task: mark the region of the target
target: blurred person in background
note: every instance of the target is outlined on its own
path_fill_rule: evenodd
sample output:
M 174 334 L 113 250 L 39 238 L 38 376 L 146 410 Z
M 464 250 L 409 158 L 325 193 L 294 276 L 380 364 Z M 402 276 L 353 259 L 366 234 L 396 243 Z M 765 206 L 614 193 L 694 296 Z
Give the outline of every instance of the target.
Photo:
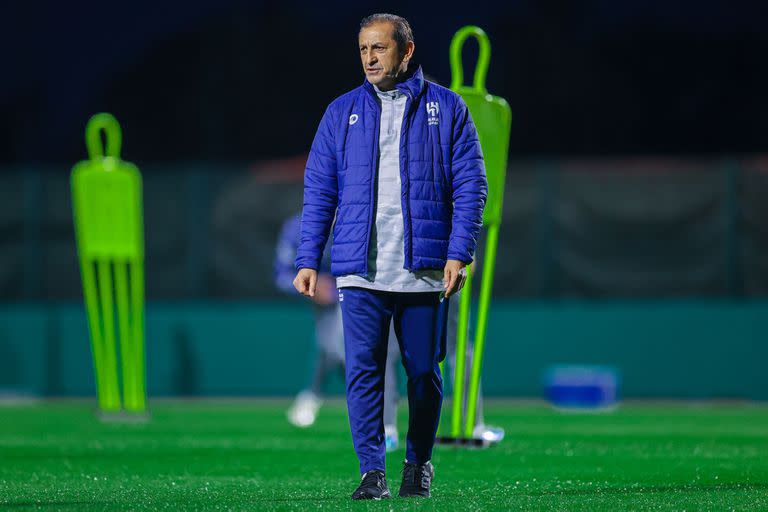
M 390 329 L 385 379 L 384 414 L 385 444 L 387 452 L 395 450 L 399 443 L 399 435 L 396 423 L 397 406 L 399 399 L 399 394 L 397 380 L 397 364 L 400 359 L 400 354 L 393 324 Z M 459 307 L 463 291 L 456 294 L 449 304 L 446 339 L 447 355 L 443 375 L 455 375 L 456 350 L 458 327 Z M 479 385 L 473 437 L 492 443 L 497 443 L 504 439 L 505 433 L 504 429 L 500 427 L 486 424 L 483 409 L 482 384 Z M 466 392 L 469 388 L 470 374 L 469 369 L 472 365 L 473 347 L 469 334 L 466 351 L 464 388 L 465 392 L 463 408 L 465 417 L 467 398 Z
M 314 424 L 319 410 L 322 404 L 322 393 L 323 385 L 333 372 L 338 372 L 343 379 L 344 369 L 344 346 L 341 313 L 337 299 L 337 292 L 334 279 L 330 274 L 328 250 L 323 256 L 317 280 L 316 292 L 312 298 L 312 304 L 315 323 L 315 337 L 316 345 L 314 371 L 310 385 L 299 393 L 288 412 L 288 420 L 297 427 L 308 427 Z M 295 273 L 294 263 L 300 235 L 300 217 L 295 215 L 285 221 L 281 229 L 276 248 L 275 267 L 275 284 L 281 291 L 293 295 L 296 291 L 292 283 Z
M 390 324 L 393 320 L 408 379 L 409 419 L 403 475 L 399 493 L 400 497 L 429 497 L 434 471 L 431 459 L 442 403 L 442 381 L 438 364 L 445 357 L 448 298 L 463 287 L 466 276 L 465 266 L 473 260 L 487 192 L 485 170 L 477 133 L 467 107 L 458 94 L 423 79 L 422 68 L 411 63 L 415 48 L 411 27 L 405 19 L 391 14 L 376 14 L 362 20 L 358 36 L 360 57 L 366 79 L 363 85 L 334 100 L 325 112 L 312 145 L 304 176 L 304 203 L 294 285 L 304 296 L 315 296 L 320 262 L 333 225 L 332 274 L 337 277 L 345 334 L 347 403 L 354 446 L 360 463 L 361 482 L 352 495 L 352 499 L 379 499 L 391 497 L 385 478 L 384 377 Z
M 462 293 L 469 293 L 469 291 L 460 291 L 450 303 L 449 307 L 447 333 L 447 356 L 444 365 L 444 372 L 455 377 L 456 352 L 460 301 Z M 505 433 L 503 428 L 486 424 L 484 419 L 482 383 L 478 387 L 478 395 L 476 407 L 475 424 L 472 437 L 492 443 L 497 443 L 504 439 Z M 473 354 L 472 331 L 470 328 L 467 338 L 467 344 L 465 354 L 464 402 L 462 405 L 463 417 L 466 417 L 466 412 Z M 473 273 L 475 265 L 473 264 Z
M 295 426 L 304 428 L 312 426 L 315 422 L 322 403 L 323 387 L 328 379 L 334 372 L 339 371 L 343 379 L 344 361 L 344 345 L 342 320 L 334 278 L 330 275 L 329 264 L 330 258 L 327 249 L 321 261 L 321 271 L 318 275 L 316 294 L 312 298 L 315 323 L 315 337 L 316 345 L 314 369 L 310 385 L 299 393 L 287 413 L 289 422 Z M 275 285 L 283 292 L 292 295 L 297 292 L 292 283 L 295 273 L 294 264 L 300 237 L 300 217 L 294 214 L 283 223 L 277 243 L 274 266 Z M 400 357 L 399 348 L 396 338 L 391 340 L 388 349 L 384 414 L 387 433 L 385 442 L 387 451 L 394 451 L 399 444 L 396 420 L 398 394 L 397 363 Z
M 390 329 L 385 382 L 385 395 L 384 422 L 386 451 L 392 451 L 397 448 L 399 441 L 398 432 L 396 424 L 396 411 L 399 395 L 396 379 L 397 366 L 400 356 L 397 339 L 394 330 L 394 325 Z M 447 354 L 443 375 L 455 376 L 456 349 L 458 328 L 459 307 L 462 292 L 458 292 L 449 303 L 446 340 Z M 504 429 L 498 426 L 489 425 L 485 423 L 483 407 L 482 384 L 479 385 L 473 437 L 492 443 L 497 443 L 504 439 L 505 433 Z M 472 366 L 473 348 L 469 334 L 466 351 L 464 388 L 465 390 L 463 409 L 466 417 L 466 406 L 468 398 L 466 392 L 469 388 L 470 376 L 469 368 Z

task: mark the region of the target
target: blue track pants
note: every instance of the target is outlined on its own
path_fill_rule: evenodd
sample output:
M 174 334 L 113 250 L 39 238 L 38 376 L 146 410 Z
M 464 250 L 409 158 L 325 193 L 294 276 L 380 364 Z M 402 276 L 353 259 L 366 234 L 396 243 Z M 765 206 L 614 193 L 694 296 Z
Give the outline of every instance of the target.
M 383 417 L 384 395 L 384 379 L 390 321 L 394 326 L 408 380 L 407 385 L 409 404 L 409 424 L 406 442 L 406 458 L 409 462 L 422 463 L 430 460 L 437 430 L 442 402 L 442 381 L 438 364 L 445 357 L 448 299 L 440 301 L 438 292 L 420 293 L 393 293 L 360 288 L 341 288 L 340 293 L 345 343 L 346 371 L 346 391 L 350 425 L 355 449 L 359 459 L 361 474 L 374 469 L 385 471 L 385 447 Z

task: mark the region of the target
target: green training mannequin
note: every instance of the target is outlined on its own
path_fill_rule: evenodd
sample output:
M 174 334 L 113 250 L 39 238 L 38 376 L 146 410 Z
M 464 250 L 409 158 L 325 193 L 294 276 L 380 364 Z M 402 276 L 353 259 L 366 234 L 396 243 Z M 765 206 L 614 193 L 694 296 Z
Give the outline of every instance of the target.
M 144 350 L 144 254 L 141 175 L 134 165 L 120 160 L 121 130 L 115 118 L 108 113 L 93 115 L 86 126 L 86 143 L 89 159 L 78 163 L 72 170 L 71 179 L 74 219 L 85 301 L 92 346 L 99 408 L 105 412 L 117 412 L 123 409 L 128 412 L 142 412 L 146 409 Z M 118 371 L 117 352 L 119 338 L 122 379 Z M 115 330 L 115 303 L 117 315 L 117 334 Z M 123 395 L 121 402 L 120 380 L 122 380 Z M 102 141 L 102 131 L 106 142 L 106 152 Z
M 454 35 L 450 48 L 450 58 L 452 74 L 451 89 L 460 94 L 466 103 L 477 129 L 484 157 L 488 184 L 488 196 L 484 212 L 483 223 L 487 233 L 485 249 L 483 254 L 482 279 L 479 297 L 477 326 L 474 343 L 471 374 L 468 393 L 465 425 L 463 437 L 470 438 L 474 429 L 484 346 L 491 295 L 501 217 L 511 123 L 511 110 L 505 99 L 488 94 L 485 84 L 490 58 L 490 42 L 484 31 L 477 26 L 465 26 Z M 465 363 L 471 294 L 472 276 L 468 267 L 468 276 L 461 298 L 457 334 L 453 406 L 451 422 L 451 437 L 461 437 L 461 417 L 464 395 Z M 461 58 L 462 46 L 470 36 L 477 38 L 479 46 L 479 54 L 472 86 L 465 86 Z

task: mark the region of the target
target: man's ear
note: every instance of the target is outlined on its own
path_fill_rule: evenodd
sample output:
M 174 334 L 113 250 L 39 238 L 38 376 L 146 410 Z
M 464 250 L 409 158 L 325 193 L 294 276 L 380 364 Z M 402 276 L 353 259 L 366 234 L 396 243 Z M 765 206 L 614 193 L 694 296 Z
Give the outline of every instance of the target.
M 406 42 L 406 46 L 403 57 L 403 62 L 407 64 L 412 57 L 415 50 L 415 43 L 412 41 Z

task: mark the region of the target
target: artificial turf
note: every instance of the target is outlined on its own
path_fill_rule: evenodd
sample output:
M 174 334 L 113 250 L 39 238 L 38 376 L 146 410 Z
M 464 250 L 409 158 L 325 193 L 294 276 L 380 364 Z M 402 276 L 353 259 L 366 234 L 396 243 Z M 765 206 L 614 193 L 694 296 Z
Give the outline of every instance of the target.
M 505 427 L 507 438 L 499 445 L 482 451 L 437 446 L 433 459 L 436 469 L 431 500 L 393 498 L 385 502 L 352 502 L 349 496 L 359 480 L 343 403 L 336 400 L 323 408 L 316 426 L 306 430 L 294 429 L 285 420 L 286 401 L 152 401 L 151 418 L 147 423 L 105 423 L 96 418 L 91 401 L 60 401 L 0 406 L 0 509 L 36 509 L 59 510 L 478 510 L 768 510 L 768 407 L 761 405 L 709 405 L 705 404 L 625 405 L 610 414 L 564 414 L 537 403 L 489 402 L 486 407 L 487 422 Z M 397 495 L 403 447 L 388 456 L 387 471 L 391 491 Z

